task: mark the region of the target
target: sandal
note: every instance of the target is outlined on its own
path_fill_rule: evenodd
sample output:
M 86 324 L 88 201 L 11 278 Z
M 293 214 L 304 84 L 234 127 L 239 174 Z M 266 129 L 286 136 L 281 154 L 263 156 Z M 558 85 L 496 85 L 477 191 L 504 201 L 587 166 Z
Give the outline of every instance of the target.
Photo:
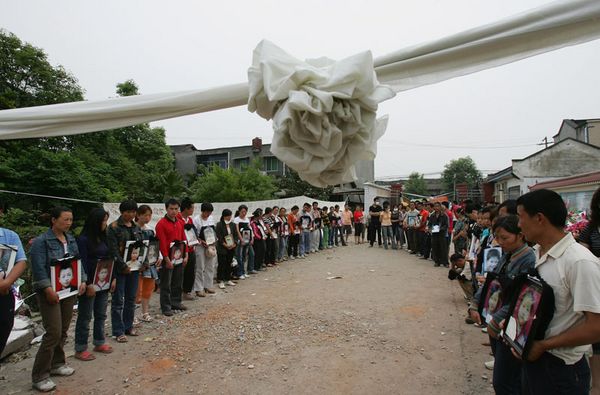
M 152 316 L 148 313 L 144 313 L 142 316 L 142 321 L 147 322 L 152 322 L 153 320 Z
M 74 354 L 74 357 L 82 361 L 91 361 L 96 359 L 96 358 L 93 354 L 88 351 L 82 351 L 82 352 Z
M 130 329 L 132 330 L 126 331 L 126 335 L 133 336 L 133 337 L 138 336 L 139 336 L 138 332 L 134 329 Z
M 122 334 L 124 335 L 121 335 L 117 337 L 116 336 L 116 341 L 119 343 L 124 343 L 128 342 L 128 340 L 126 336 L 126 335 Z
M 108 344 L 104 344 L 99 346 L 94 347 L 94 351 L 106 354 L 109 354 L 113 352 L 113 348 L 109 345 Z

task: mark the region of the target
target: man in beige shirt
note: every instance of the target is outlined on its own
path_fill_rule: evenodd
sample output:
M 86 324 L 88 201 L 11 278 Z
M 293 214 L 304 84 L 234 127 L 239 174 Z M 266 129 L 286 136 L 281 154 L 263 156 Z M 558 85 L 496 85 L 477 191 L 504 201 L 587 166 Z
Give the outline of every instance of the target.
M 600 262 L 589 250 L 577 243 L 570 233 L 565 234 L 564 229 L 567 213 L 566 207 L 559 194 L 549 190 L 537 190 L 521 196 L 517 201 L 520 227 L 527 240 L 537 243 L 536 250 L 537 258 L 536 267 L 540 275 L 553 289 L 555 300 L 555 312 L 542 340 L 534 342 L 523 367 L 524 383 L 530 394 L 589 394 L 590 370 L 584 355 L 591 349 L 591 344 L 600 341 Z

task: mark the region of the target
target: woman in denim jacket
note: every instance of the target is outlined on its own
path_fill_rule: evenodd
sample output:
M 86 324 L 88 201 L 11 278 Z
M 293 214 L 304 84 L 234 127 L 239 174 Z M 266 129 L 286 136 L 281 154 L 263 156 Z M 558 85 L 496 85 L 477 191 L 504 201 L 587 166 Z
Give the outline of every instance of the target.
M 71 296 L 61 300 L 51 286 L 50 269 L 52 262 L 67 255 L 78 256 L 79 252 L 75 237 L 68 232 L 73 222 L 73 216 L 70 209 L 63 207 L 56 207 L 51 212 L 51 229 L 36 238 L 33 242 L 30 253 L 30 257 L 33 280 L 33 287 L 36 292 L 43 323 L 46 332 L 42 338 L 42 342 L 37 353 L 32 371 L 33 388 L 44 392 L 53 391 L 57 385 L 50 379 L 50 375 L 67 376 L 73 374 L 74 369 L 66 365 L 65 353 L 63 349 L 73 312 L 76 296 Z M 81 296 L 86 290 L 87 277 L 82 269 L 81 274 L 82 285 L 78 288 Z
M 107 354 L 113 351 L 112 347 L 105 342 L 105 323 L 107 316 L 107 311 L 109 291 L 114 289 L 116 285 L 115 279 L 108 283 L 110 276 L 109 270 L 112 266 L 101 266 L 101 270 L 105 271 L 107 278 L 107 284 L 101 287 L 97 285 L 95 277 L 99 260 L 110 263 L 106 232 L 109 215 L 103 208 L 95 208 L 89 214 L 82 231 L 77 241 L 84 270 L 89 280 L 86 294 L 79 296 L 78 312 L 75 330 L 75 358 L 85 361 L 95 360 L 95 356 L 88 351 L 89 326 L 93 316 L 93 337 L 94 351 Z

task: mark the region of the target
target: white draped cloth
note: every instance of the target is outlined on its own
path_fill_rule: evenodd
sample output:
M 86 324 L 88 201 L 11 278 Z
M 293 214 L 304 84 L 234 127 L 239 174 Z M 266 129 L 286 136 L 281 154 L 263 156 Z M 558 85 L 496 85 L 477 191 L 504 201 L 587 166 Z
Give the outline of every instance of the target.
M 292 57 L 268 42 L 262 41 L 257 48 L 249 74 L 249 82 L 202 90 L 125 97 L 106 100 L 79 102 L 0 111 L 0 139 L 36 138 L 92 132 L 248 104 L 249 109 L 268 119 L 273 119 L 274 135 L 271 149 L 276 156 L 298 171 L 301 177 L 315 185 L 339 184 L 352 178 L 352 165 L 361 159 L 375 157 L 376 142 L 385 129 L 385 120 L 376 120 L 377 103 L 392 97 L 394 93 L 472 73 L 571 45 L 583 43 L 600 37 L 600 0 L 561 0 L 494 23 L 469 30 L 444 38 L 405 49 L 372 60 L 369 51 L 337 62 L 324 58 L 302 62 Z

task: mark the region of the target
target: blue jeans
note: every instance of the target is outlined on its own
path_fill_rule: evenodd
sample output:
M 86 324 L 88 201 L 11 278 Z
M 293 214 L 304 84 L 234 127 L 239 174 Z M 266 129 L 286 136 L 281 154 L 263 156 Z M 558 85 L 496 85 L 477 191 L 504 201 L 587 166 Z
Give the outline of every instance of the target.
M 247 258 L 247 272 L 254 271 L 254 250 L 250 244 L 244 245 L 239 244 L 236 249 L 236 258 L 238 262 L 237 271 L 237 276 L 239 277 L 245 274 L 246 272 L 244 268 L 244 262 Z
M 584 356 L 578 362 L 573 365 L 566 365 L 563 360 L 547 352 L 534 362 L 523 362 L 523 368 L 524 384 L 525 392 L 534 395 L 560 394 L 577 395 L 589 394 L 590 389 L 590 369 L 587 361 Z
M 134 271 L 127 274 L 116 274 L 116 288 L 112 298 L 111 308 L 112 330 L 113 336 L 117 337 L 124 334 L 132 329 L 135 309 L 135 301 L 139 280 L 139 271 Z
M 94 297 L 89 297 L 85 295 L 79 296 L 77 320 L 75 330 L 75 352 L 82 352 L 87 350 L 89 333 L 89 325 L 92 318 L 92 312 L 94 317 L 93 330 L 93 346 L 100 346 L 105 344 L 105 334 L 104 329 L 107 316 L 108 295 L 109 291 L 97 292 Z
M 283 258 L 287 251 L 287 248 L 288 236 L 280 236 L 279 241 L 279 246 L 277 259 L 279 260 L 283 259 Z
M 300 246 L 300 255 L 304 255 L 309 253 L 310 249 L 311 236 L 311 232 L 309 231 L 302 231 L 302 238 Z
M 393 234 L 392 226 L 387 226 L 387 225 L 381 227 L 382 231 L 382 235 L 385 249 L 388 249 L 388 244 L 392 243 L 391 244 L 391 248 L 396 249 L 396 241 Z

